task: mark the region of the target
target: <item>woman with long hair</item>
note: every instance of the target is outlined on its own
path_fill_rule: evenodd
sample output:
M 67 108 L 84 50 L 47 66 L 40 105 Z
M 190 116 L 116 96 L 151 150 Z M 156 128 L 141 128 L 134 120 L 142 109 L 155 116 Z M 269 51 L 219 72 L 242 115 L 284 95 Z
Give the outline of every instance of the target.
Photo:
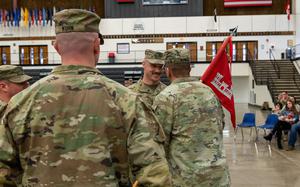
M 265 139 L 269 141 L 271 141 L 274 134 L 276 133 L 277 137 L 277 145 L 279 149 L 283 149 L 281 142 L 282 136 L 282 130 L 290 130 L 292 125 L 296 123 L 299 120 L 298 111 L 296 110 L 294 101 L 290 99 L 288 99 L 286 105 L 286 106 L 280 113 L 278 119 L 279 117 L 279 120 L 277 124 L 275 125 L 273 129 L 268 135 L 264 136 Z

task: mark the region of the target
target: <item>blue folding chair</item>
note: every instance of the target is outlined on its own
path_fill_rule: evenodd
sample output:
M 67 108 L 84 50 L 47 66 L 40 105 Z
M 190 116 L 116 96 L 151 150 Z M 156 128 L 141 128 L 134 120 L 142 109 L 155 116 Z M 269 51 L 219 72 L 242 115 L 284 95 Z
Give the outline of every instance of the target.
M 266 135 L 266 130 L 268 130 L 269 128 L 269 130 L 274 128 L 275 124 L 279 123 L 278 122 L 278 115 L 274 114 L 269 114 L 267 117 L 267 118 L 264 124 L 260 126 L 257 127 L 264 130 L 264 135 Z
M 250 131 L 250 138 L 252 135 L 252 130 L 254 127 L 256 135 L 256 141 L 258 137 L 257 135 L 257 131 L 255 119 L 255 114 L 253 113 L 245 113 L 243 117 L 243 119 L 242 123 L 238 124 L 236 129 L 235 134 L 237 134 L 238 127 L 239 128 L 241 128 L 242 138 L 243 139 L 244 139 L 243 130 L 243 128 L 251 128 Z

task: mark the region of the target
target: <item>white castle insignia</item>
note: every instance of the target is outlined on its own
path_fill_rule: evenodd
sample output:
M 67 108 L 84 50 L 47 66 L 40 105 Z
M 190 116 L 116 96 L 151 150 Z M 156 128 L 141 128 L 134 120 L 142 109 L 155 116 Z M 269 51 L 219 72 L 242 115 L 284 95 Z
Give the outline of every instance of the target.
M 215 86 L 215 88 L 219 90 L 220 92 L 231 100 L 231 98 L 233 94 L 231 89 L 228 84 L 223 81 L 222 82 L 223 75 L 219 73 L 216 74 L 218 75 L 216 75 L 211 83 L 211 84 Z

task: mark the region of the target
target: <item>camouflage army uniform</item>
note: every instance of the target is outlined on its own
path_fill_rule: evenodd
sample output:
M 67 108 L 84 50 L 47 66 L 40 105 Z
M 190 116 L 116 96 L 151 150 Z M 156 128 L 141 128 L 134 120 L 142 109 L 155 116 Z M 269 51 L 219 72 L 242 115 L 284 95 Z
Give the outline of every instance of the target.
M 210 88 L 200 82 L 198 78 L 185 77 L 176 79 L 155 98 L 153 108 L 159 121 L 163 126 L 167 139 L 165 147 L 167 160 L 168 160 L 173 177 L 173 182 L 174 186 L 184 186 L 195 187 L 204 186 L 211 187 L 230 186 L 230 180 L 223 146 L 222 129 L 222 109 L 219 102 Z
M 8 177 L 19 185 L 28 186 L 110 186 L 130 186 L 129 178 L 129 168 L 132 173 L 132 180 L 138 180 L 141 186 L 169 186 L 169 172 L 161 143 L 164 139 L 163 131 L 155 121 L 151 112 L 135 94 L 131 93 L 128 89 L 101 75 L 99 71 L 95 68 L 72 66 L 57 66 L 49 76 L 44 78 L 32 85 L 31 89 L 26 90 L 12 98 L 3 117 L 0 133 L 0 164 L 10 168 L 12 174 Z
M 7 104 L 0 100 L 0 119 L 2 117 L 2 113 L 3 113 L 5 109 Z
M 157 85 L 151 86 L 144 84 L 142 80 L 140 79 L 138 82 L 128 87 L 130 89 L 135 92 L 139 94 L 145 102 L 151 106 L 153 103 L 154 98 L 167 86 L 161 82 Z
M 5 97 L 7 98 L 1 98 L 0 101 L 0 119 L 1 119 L 5 111 L 7 104 L 7 100 L 5 99 L 10 99 L 11 96 L 17 93 L 26 87 L 27 83 L 32 77 L 29 76 L 25 74 L 22 68 L 23 67 L 18 66 L 8 65 L 1 65 L 0 68 L 0 81 L 5 81 L 10 82 L 11 85 L 16 84 L 12 87 L 10 86 L 7 87 L 8 91 L 8 92 L 3 93 L 3 97 L 7 96 Z M 10 170 L 8 166 L 7 166 L 0 164 L 0 182 L 0 186 L 2 186 L 1 184 L 5 184 L 5 186 L 15 186 L 12 182 L 6 179 L 7 174 L 8 175 Z M 4 157 L 6 156 L 5 152 L 1 152 L 5 149 L 4 148 L 0 150 L 0 156 Z M 1 134 L 5 132 L 0 130 L 0 139 L 5 138 L 5 135 L 2 136 Z
M 166 85 L 161 82 L 155 85 L 148 85 L 143 82 L 143 79 L 140 79 L 138 82 L 128 87 L 130 89 L 139 94 L 146 103 L 150 106 L 152 106 L 155 96 L 159 94 L 166 86 Z M 160 65 L 161 67 L 164 65 L 164 61 L 162 60 L 163 54 L 162 52 L 161 52 L 148 49 L 146 50 L 145 51 L 145 56 L 144 61 L 153 65 Z

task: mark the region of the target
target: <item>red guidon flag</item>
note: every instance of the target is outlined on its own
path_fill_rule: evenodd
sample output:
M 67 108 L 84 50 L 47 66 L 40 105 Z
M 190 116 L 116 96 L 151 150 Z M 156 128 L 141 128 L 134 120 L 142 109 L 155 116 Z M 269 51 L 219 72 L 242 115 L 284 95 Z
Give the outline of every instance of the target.
M 232 38 L 230 35 L 223 43 L 217 54 L 210 64 L 209 66 L 204 73 L 201 78 L 202 82 L 208 86 L 212 89 L 219 99 L 220 103 L 230 112 L 231 116 L 231 121 L 234 128 L 236 128 L 235 110 L 234 105 L 234 99 L 232 89 L 231 69 L 232 49 Z M 230 57 L 228 57 L 226 52 L 226 48 L 229 44 L 229 51 Z
M 237 7 L 241 7 L 258 6 L 272 6 L 272 0 L 224 0 L 224 7 L 226 8 Z

